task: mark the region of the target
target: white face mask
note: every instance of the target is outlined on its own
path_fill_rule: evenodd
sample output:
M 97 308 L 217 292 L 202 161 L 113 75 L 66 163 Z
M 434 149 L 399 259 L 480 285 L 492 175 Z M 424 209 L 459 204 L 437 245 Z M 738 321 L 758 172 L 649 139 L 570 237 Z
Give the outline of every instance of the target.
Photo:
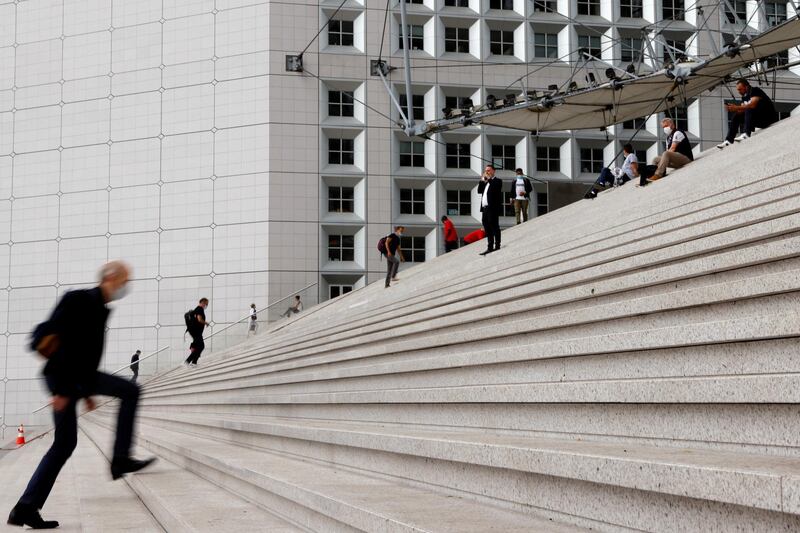
M 673 129 L 668 126 L 665 126 L 663 129 L 664 133 L 667 135 L 671 134 L 672 130 Z
M 110 300 L 113 301 L 119 300 L 123 298 L 129 294 L 130 290 L 130 286 L 126 282 L 126 284 L 120 287 L 116 290 L 110 295 Z

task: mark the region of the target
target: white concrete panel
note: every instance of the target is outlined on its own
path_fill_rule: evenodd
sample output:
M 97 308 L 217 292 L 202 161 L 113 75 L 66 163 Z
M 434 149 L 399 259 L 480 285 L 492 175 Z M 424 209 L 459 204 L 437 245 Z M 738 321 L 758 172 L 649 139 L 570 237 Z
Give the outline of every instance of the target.
M 108 230 L 108 217 L 109 195 L 108 191 L 100 190 L 65 194 L 61 197 L 60 206 L 60 221 L 59 233 L 62 238 L 104 235 Z
M 58 282 L 62 284 L 90 284 L 96 282 L 98 268 L 108 261 L 108 239 L 104 236 L 92 237 L 69 239 L 62 239 L 58 244 Z
M 212 291 L 212 279 L 209 275 L 197 276 L 186 275 L 182 277 L 162 279 L 159 283 L 159 298 L 158 319 L 160 326 L 180 326 L 179 339 L 185 329 L 183 318 L 185 312 L 196 307 L 200 298 L 210 298 Z M 214 301 L 209 301 L 209 307 L 206 311 L 207 319 L 213 320 Z M 188 346 L 188 342 L 184 345 Z
M 220 57 L 257 52 L 267 50 L 269 46 L 269 12 L 268 5 L 263 4 L 221 11 L 216 15 L 216 55 Z
M 65 103 L 91 99 L 107 98 L 111 93 L 111 77 L 106 75 L 68 81 L 65 82 L 62 88 L 62 98 Z
M 264 223 L 254 223 L 250 224 L 239 224 L 219 226 L 214 229 L 214 273 L 236 273 L 263 270 L 267 269 L 268 251 L 268 225 Z
M 11 246 L 7 244 L 0 244 L 0 291 L 9 284 L 10 268 L 10 260 Z
M 159 198 L 160 190 L 158 185 L 145 185 L 140 186 L 111 189 L 110 194 L 109 232 L 113 234 L 157 230 L 159 226 Z
M 19 88 L 14 92 L 14 107 L 18 110 L 60 104 L 62 97 L 62 88 L 61 84 L 56 82 L 39 85 Z
M 6 375 L 9 380 L 7 387 L 12 388 L 14 384 L 38 381 L 43 363 L 41 356 L 32 351 L 29 346 L 29 335 L 17 333 L 8 337 L 7 342 L 7 352 L 10 356 L 6 364 Z M 9 409 L 13 409 L 14 402 L 19 406 L 31 401 L 33 395 L 29 392 L 21 393 L 17 392 L 17 401 L 7 399 L 7 417 Z M 22 410 L 19 414 L 26 417 L 22 420 L 27 420 L 32 410 L 44 404 L 46 400 L 40 398 L 35 407 L 27 410 Z
M 19 87 L 54 82 L 61 80 L 62 60 L 62 42 L 59 38 L 19 45 L 16 49 L 16 65 L 15 84 Z
M 214 0 L 163 0 L 163 15 L 165 19 L 171 19 L 181 17 L 185 17 L 193 15 L 198 15 L 204 13 L 210 13 L 215 7 Z
M 60 160 L 60 153 L 56 149 L 42 152 L 17 155 L 13 160 L 13 195 L 17 198 L 53 194 L 57 194 L 59 190 Z M 4 242 L 1 237 L 0 242 Z
M 54 285 L 57 281 L 58 261 L 58 244 L 54 241 L 41 241 L 26 243 L 16 243 L 11 247 L 9 285 L 15 288 L 46 285 Z
M 107 0 L 64 0 L 64 34 L 68 36 L 92 32 L 109 29 L 111 26 L 111 22 L 112 3 Z
M 10 197 L 12 192 L 13 157 L 8 156 L 0 156 L 0 199 L 6 199 Z
M 0 155 L 6 155 L 11 153 L 14 147 L 13 143 L 14 135 L 14 114 L 10 112 L 0 113 Z
M 61 152 L 61 175 L 60 188 L 63 193 L 91 190 L 104 189 L 109 185 L 109 154 L 110 148 L 107 144 L 66 149 Z
M 161 177 L 166 182 L 211 177 L 214 172 L 214 135 L 210 132 L 198 132 L 200 133 L 185 134 L 165 137 L 162 142 L 161 163 Z
M 219 225 L 226 224 L 257 222 L 264 222 L 268 219 L 269 174 L 248 174 L 244 175 L 217 178 L 214 183 L 214 222 Z
M 131 292 L 123 299 L 114 303 L 114 310 L 109 319 L 108 326 L 112 328 L 137 327 L 156 326 L 158 314 L 158 282 L 154 280 L 139 280 L 129 282 Z
M 269 76 L 260 76 L 236 80 L 221 82 L 216 85 L 215 104 L 215 116 L 214 123 L 217 128 L 223 128 L 264 123 L 269 122 Z
M 0 47 L 10 46 L 14 44 L 16 27 L 16 6 L 12 3 L 7 3 L 0 6 Z
M 268 303 L 268 272 L 256 272 L 241 274 L 224 274 L 215 276 L 213 280 L 213 292 L 211 298 L 214 304 L 214 320 L 220 323 L 231 323 L 249 315 L 250 304 L 255 303 L 258 309 L 265 307 Z
M 214 15 L 208 13 L 166 21 L 163 26 L 163 63 L 167 65 L 210 59 L 214 56 Z
M 55 239 L 58 235 L 59 221 L 59 198 L 54 195 L 17 199 L 13 203 L 12 210 L 11 239 L 15 242 Z
M 18 153 L 37 151 L 59 148 L 60 143 L 61 109 L 58 105 L 22 110 L 15 113 L 13 134 L 14 144 L 14 151 Z
M 113 187 L 123 187 L 158 183 L 159 177 L 160 140 L 156 139 L 143 139 L 112 144 L 111 148 L 110 169 L 110 182 Z
M 5 89 L 11 89 L 15 83 L 15 48 L 9 46 L 0 48 L 0 64 L 5 65 L 5 67 L 0 70 L 0 90 Z
M 112 10 L 114 27 L 118 27 L 137 25 L 157 21 L 162 18 L 162 4 L 161 0 L 138 0 L 134 3 L 127 0 L 113 0 L 113 6 Z
M 68 37 L 63 41 L 63 79 L 68 80 L 90 77 L 108 74 L 111 70 L 111 32 L 107 31 L 96 32 Z
M 121 259 L 125 261 L 131 266 L 134 279 L 155 278 L 159 271 L 159 234 L 154 231 L 144 233 L 112 234 L 108 244 L 108 255 L 110 259 Z
M 210 179 L 195 180 L 170 183 L 165 183 L 161 188 L 161 197 L 160 226 L 165 229 L 173 229 L 208 226 L 212 223 L 214 210 L 213 183 Z
M 164 91 L 162 103 L 162 129 L 164 134 L 168 135 L 209 130 L 214 126 L 214 86 L 209 84 L 183 87 Z
M 109 141 L 110 101 L 105 98 L 97 100 L 91 100 L 64 105 L 62 111 L 62 147 L 70 147 L 104 143 Z
M 165 231 L 161 233 L 161 246 L 162 254 L 160 268 L 160 275 L 167 277 L 208 275 L 211 271 L 212 245 L 212 228 L 203 228 L 196 228 Z
M 16 31 L 16 42 L 24 43 L 56 38 L 62 36 L 63 16 L 63 0 L 38 0 L 18 3 L 17 4 Z
M 138 139 L 158 136 L 160 132 L 161 114 L 161 95 L 158 91 L 113 98 L 111 106 L 111 139 L 115 142 L 132 139 Z
M 259 125 L 220 130 L 215 133 L 215 174 L 219 176 L 265 172 L 269 170 L 269 125 Z
M 10 241 L 11 233 L 11 216 L 12 202 L 9 200 L 0 200 L 0 243 L 7 243 Z M 2 280 L 3 275 L 1 270 L 0 272 L 0 288 L 4 286 Z M 8 265 L 0 259 L 0 268 Z
M 162 50 L 161 44 L 162 28 L 160 23 L 151 23 L 122 28 L 116 25 L 112 38 L 112 69 L 115 73 L 145 69 L 160 66 Z M 125 4 L 136 5 L 138 2 L 125 2 Z

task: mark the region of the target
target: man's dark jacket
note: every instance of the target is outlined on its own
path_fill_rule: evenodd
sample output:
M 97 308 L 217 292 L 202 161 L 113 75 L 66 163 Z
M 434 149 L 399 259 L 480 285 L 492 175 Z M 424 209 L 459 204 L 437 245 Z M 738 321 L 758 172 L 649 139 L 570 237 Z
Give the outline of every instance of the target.
M 38 325 L 32 335 L 31 346 L 33 350 L 46 335 L 56 334 L 60 340 L 58 348 L 45 365 L 43 372 L 52 393 L 77 398 L 93 395 L 97 371 L 103 353 L 106 324 L 110 311 L 106 306 L 100 288 L 96 287 L 92 289 L 70 291 L 63 296 L 48 320 Z
M 503 203 L 502 184 L 502 180 L 496 176 L 487 182 L 481 180 L 478 189 L 478 193 L 481 197 L 481 211 L 485 211 L 482 201 L 482 196 L 485 189 L 488 185 L 489 189 L 487 195 L 488 209 L 499 214 L 502 209 Z

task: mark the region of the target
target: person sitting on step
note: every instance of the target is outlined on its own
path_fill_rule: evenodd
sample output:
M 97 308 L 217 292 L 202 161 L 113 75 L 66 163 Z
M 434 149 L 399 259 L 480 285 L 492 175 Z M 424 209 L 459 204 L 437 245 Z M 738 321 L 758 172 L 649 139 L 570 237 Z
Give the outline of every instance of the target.
M 747 79 L 742 78 L 737 81 L 736 88 L 742 98 L 740 104 L 735 103 L 726 105 L 727 110 L 734 114 L 730 121 L 730 127 L 725 140 L 716 147 L 722 149 L 734 142 L 739 142 L 749 138 L 755 128 L 766 128 L 777 121 L 777 114 L 773 103 L 763 90 L 757 87 L 752 87 Z M 743 126 L 744 132 L 738 134 Z
M 655 181 L 665 176 L 667 167 L 677 169 L 682 168 L 694 160 L 691 144 L 685 132 L 677 128 L 675 122 L 670 118 L 664 118 L 662 121 L 663 132 L 667 135 L 666 142 L 666 150 L 658 157 L 654 159 L 653 164 L 657 166 L 655 174 L 646 181 Z

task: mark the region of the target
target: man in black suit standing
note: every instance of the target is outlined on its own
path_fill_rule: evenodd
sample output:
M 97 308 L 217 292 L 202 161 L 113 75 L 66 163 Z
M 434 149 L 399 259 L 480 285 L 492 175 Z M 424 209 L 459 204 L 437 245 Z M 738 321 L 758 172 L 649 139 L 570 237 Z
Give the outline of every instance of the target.
M 481 197 L 482 224 L 487 237 L 487 250 L 479 254 L 484 256 L 492 252 L 500 249 L 501 241 L 501 236 L 499 222 L 499 217 L 503 207 L 502 180 L 495 176 L 495 167 L 488 163 L 482 176 L 478 189 L 478 193 Z
M 136 350 L 131 359 L 130 368 L 133 374 L 131 381 L 136 384 L 138 377 L 139 365 L 139 361 L 141 352 L 140 350 Z

